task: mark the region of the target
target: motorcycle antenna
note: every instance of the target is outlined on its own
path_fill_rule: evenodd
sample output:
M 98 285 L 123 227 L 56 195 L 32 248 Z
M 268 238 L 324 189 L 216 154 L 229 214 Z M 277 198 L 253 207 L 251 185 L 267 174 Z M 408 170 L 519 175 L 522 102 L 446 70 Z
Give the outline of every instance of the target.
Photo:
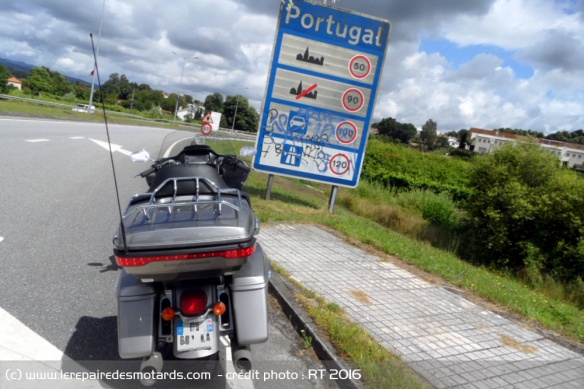
M 116 174 L 115 166 L 113 158 L 113 153 L 111 145 L 109 129 L 108 125 L 104 99 L 101 87 L 101 83 L 98 65 L 97 62 L 97 57 L 93 39 L 92 33 L 90 33 L 93 54 L 94 60 L 94 68 L 96 72 L 100 94 L 99 94 L 102 107 L 104 120 L 106 131 L 113 176 L 119 215 L 120 219 L 120 228 L 121 236 L 125 252 L 127 252 L 127 245 L 124 227 L 123 222 L 123 217 L 121 207 L 119 191 Z

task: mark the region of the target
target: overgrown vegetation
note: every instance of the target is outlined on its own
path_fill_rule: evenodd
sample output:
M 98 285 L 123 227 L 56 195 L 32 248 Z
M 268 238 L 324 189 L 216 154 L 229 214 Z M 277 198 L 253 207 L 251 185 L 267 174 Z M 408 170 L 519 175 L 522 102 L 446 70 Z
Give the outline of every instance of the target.
M 518 274 L 532 285 L 542 285 L 546 277 L 569 284 L 575 302 L 584 308 L 584 290 L 581 285 L 584 272 L 584 180 L 572 171 L 559 167 L 557 157 L 545 151 L 536 143 L 520 143 L 514 146 L 508 145 L 494 153 L 478 159 L 470 173 L 469 186 L 472 192 L 465 206 L 470 217 L 469 225 L 475 233 L 465 255 L 472 258 L 474 262 L 492 266 Z
M 361 177 L 366 180 L 382 184 L 387 188 L 410 189 L 428 189 L 436 193 L 445 192 L 451 194 L 456 200 L 466 199 L 470 193 L 467 184 L 470 165 L 459 159 L 448 159 L 441 155 L 428 155 L 407 147 L 381 141 L 377 139 L 371 139 L 368 144 Z

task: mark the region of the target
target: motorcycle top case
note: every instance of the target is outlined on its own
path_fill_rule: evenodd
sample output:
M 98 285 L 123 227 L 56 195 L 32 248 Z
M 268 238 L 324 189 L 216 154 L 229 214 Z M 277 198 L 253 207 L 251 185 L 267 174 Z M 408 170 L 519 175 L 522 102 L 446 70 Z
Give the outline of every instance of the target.
M 194 196 L 181 196 L 163 197 L 154 201 L 150 193 L 134 196 L 129 205 L 119 229 L 114 237 L 114 253 L 118 258 L 118 262 L 128 273 L 136 276 L 145 281 L 162 281 L 203 277 L 214 271 L 224 274 L 239 270 L 247 261 L 246 253 L 251 255 L 255 247 L 255 235 L 259 225 L 246 197 L 234 189 L 228 194 L 222 192 L 222 196 L 198 194 Z

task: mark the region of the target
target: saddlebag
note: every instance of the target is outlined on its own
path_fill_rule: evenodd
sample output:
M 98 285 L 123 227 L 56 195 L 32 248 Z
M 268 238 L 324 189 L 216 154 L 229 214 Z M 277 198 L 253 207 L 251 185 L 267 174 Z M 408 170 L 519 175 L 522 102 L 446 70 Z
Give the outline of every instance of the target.
M 121 358 L 126 359 L 144 357 L 149 357 L 154 352 L 154 313 L 156 292 L 154 287 L 150 284 L 142 283 L 139 279 L 122 269 L 120 273 L 117 285 L 118 314 L 117 319 L 118 343 L 119 354 Z
M 233 277 L 231 288 L 232 292 L 235 323 L 238 344 L 243 345 L 247 345 L 261 343 L 266 341 L 268 337 L 267 304 L 267 292 L 268 282 L 271 275 L 271 266 L 260 245 L 258 243 L 256 251 Z

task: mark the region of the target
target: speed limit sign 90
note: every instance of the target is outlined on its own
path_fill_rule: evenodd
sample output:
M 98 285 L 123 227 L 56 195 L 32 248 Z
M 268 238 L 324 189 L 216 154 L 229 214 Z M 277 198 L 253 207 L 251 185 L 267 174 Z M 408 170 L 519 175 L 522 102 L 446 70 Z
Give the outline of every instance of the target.
M 364 99 L 365 101 L 364 95 L 359 89 L 355 88 L 350 88 L 344 92 L 342 98 L 342 102 L 343 106 L 347 111 L 352 112 L 356 112 L 360 110 L 364 105 Z

